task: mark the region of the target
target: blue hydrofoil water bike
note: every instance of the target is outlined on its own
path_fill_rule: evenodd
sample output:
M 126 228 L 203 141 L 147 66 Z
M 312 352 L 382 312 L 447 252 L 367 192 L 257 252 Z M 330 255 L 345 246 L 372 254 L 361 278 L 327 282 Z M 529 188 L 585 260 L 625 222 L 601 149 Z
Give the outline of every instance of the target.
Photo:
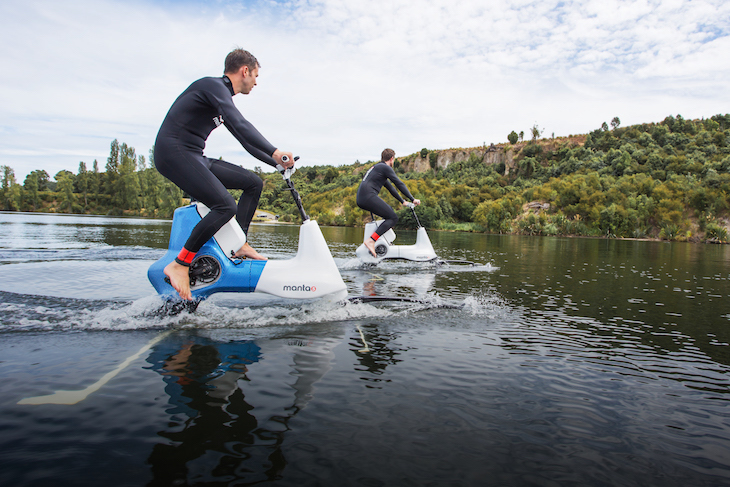
M 193 228 L 209 211 L 203 203 L 195 202 L 175 210 L 168 249 L 164 256 L 149 268 L 148 277 L 156 291 L 165 298 L 165 311 L 178 312 L 183 310 L 194 311 L 201 301 L 218 292 L 265 293 L 283 298 L 308 299 L 330 297 L 334 300 L 344 300 L 347 296 L 347 289 L 317 222 L 309 218 L 304 210 L 300 196 L 291 182 L 291 176 L 295 170 L 277 166 L 291 192 L 302 218 L 297 254 L 293 258 L 284 260 L 253 260 L 235 258 L 235 253 L 246 241 L 246 236 L 234 217 L 215 234 L 197 253 L 190 266 L 189 275 L 193 301 L 182 301 L 164 273 L 164 269 L 180 252 Z

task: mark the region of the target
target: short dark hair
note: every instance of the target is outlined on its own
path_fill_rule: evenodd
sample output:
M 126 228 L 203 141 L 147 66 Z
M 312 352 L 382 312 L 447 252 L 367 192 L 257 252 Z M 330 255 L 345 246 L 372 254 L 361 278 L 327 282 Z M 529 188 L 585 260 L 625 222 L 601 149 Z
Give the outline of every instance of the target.
M 385 162 L 389 160 L 395 156 L 395 151 L 389 148 L 387 148 L 382 152 L 381 157 L 381 161 Z
M 233 73 L 238 71 L 242 66 L 248 66 L 250 71 L 260 66 L 258 61 L 249 51 L 238 48 L 230 52 L 225 58 L 224 73 Z

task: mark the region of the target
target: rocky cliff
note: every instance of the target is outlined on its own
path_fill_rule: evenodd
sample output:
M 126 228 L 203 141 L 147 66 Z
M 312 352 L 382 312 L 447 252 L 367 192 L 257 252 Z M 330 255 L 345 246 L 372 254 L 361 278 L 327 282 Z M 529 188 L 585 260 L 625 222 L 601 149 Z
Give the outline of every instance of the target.
M 426 172 L 432 168 L 431 158 L 435 158 L 435 166 L 439 169 L 445 169 L 451 164 L 468 160 L 472 156 L 482 160 L 485 165 L 491 165 L 504 163 L 505 167 L 505 172 L 508 176 L 510 170 L 514 167 L 514 160 L 515 150 L 514 146 L 492 146 L 488 147 L 463 149 L 450 149 L 430 151 L 423 158 L 419 152 L 398 160 L 407 171 Z

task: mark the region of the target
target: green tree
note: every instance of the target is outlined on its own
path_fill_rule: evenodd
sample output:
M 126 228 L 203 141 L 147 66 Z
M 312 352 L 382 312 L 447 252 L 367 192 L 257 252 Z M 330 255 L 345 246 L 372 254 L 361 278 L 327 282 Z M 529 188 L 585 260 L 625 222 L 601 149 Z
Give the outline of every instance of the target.
M 88 206 L 89 174 L 85 162 L 81 161 L 79 164 L 78 173 L 76 177 L 76 187 L 79 193 L 83 194 L 84 204 L 83 209 L 86 210 Z
M 37 182 L 38 187 L 38 191 L 45 191 L 49 190 L 48 185 L 50 178 L 49 174 L 44 170 L 35 170 L 29 173 L 35 175 Z
M 57 190 L 60 194 L 60 200 L 59 209 L 64 210 L 69 212 L 73 212 L 73 207 L 75 202 L 75 198 L 73 190 L 74 188 L 74 177 L 72 173 L 63 169 L 57 173 L 55 177 L 57 184 Z
M 165 181 L 162 175 L 158 172 L 154 166 L 152 150 L 150 153 L 150 166 L 140 170 L 140 186 L 143 205 L 148 215 L 156 216 L 161 205 L 161 192 Z M 144 158 L 140 156 L 140 166 L 144 162 Z
M 508 141 L 513 145 L 518 142 L 519 136 L 513 129 L 508 136 Z
M 435 170 L 437 169 L 438 153 L 434 151 L 429 154 L 429 164 L 431 168 Z
M 122 210 L 129 209 L 135 210 L 139 209 L 140 184 L 136 173 L 137 165 L 137 161 L 135 149 L 122 142 L 120 149 L 120 153 L 119 176 L 117 186 L 117 190 L 112 197 L 112 201 L 118 209 Z
M 534 143 L 539 138 L 541 134 L 544 129 L 540 129 L 537 124 L 534 124 L 532 128 L 531 126 L 530 132 L 531 131 L 532 142 Z
M 326 184 L 332 183 L 338 175 L 338 174 L 337 170 L 333 167 L 330 166 L 327 170 L 325 174 L 323 182 Z
M 94 160 L 91 174 L 89 174 L 89 191 L 96 196 L 94 201 L 98 205 L 99 203 L 99 194 L 101 183 L 101 177 L 98 166 L 98 161 Z
M 24 182 L 24 188 L 29 198 L 32 205 L 32 209 L 36 210 L 40 202 L 38 191 L 38 176 L 35 171 L 28 174 Z
M 619 127 L 621 123 L 619 117 L 614 117 L 611 121 L 611 126 L 614 130 L 618 128 Z
M 61 179 L 66 178 L 67 178 L 73 183 L 75 179 L 75 175 L 70 171 L 64 169 L 56 173 L 54 177 L 55 181 L 60 184 Z M 61 191 L 59 190 L 57 189 L 57 191 Z
M 149 159 L 150 167 L 146 169 L 144 173 L 145 183 L 145 207 L 148 208 L 151 213 L 156 216 L 162 205 L 162 192 L 165 186 L 166 180 L 157 170 L 155 166 L 154 155 L 154 147 L 149 150 Z
M 145 199 L 146 208 L 150 210 L 153 215 L 156 215 L 161 205 L 162 191 L 166 181 L 160 173 L 155 168 L 149 168 L 145 171 L 146 189 L 147 193 Z
M 111 144 L 110 150 L 110 154 L 107 160 L 103 190 L 105 193 L 111 196 L 115 195 L 117 188 L 117 181 L 119 177 L 120 153 L 120 147 L 117 139 L 114 139 Z
M 16 186 L 15 174 L 13 169 L 6 165 L 1 165 L 0 169 L 2 169 L 2 184 L 0 187 L 0 195 L 2 198 L 2 209 L 7 210 L 19 210 L 19 202 L 16 198 L 14 187 Z
M 176 185 L 169 181 L 165 180 L 163 184 L 160 210 L 161 216 L 168 217 L 172 217 L 174 212 L 182 203 L 182 192 Z
M 146 160 L 144 156 L 140 155 L 137 162 L 137 172 L 136 176 L 138 181 L 140 198 L 140 206 L 144 209 L 148 209 L 148 195 L 147 180 L 145 176 L 147 169 Z

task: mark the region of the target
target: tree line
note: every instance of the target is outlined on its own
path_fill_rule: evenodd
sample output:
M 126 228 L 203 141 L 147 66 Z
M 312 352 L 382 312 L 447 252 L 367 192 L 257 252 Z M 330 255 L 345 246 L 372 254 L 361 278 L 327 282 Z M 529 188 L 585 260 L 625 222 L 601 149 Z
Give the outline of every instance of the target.
M 59 171 L 53 178 L 44 170 L 35 170 L 29 173 L 21 185 L 15 179 L 14 170 L 8 166 L 0 166 L 2 173 L 2 185 L 0 189 L 0 209 L 12 211 L 42 211 L 115 215 L 132 215 L 148 217 L 170 217 L 175 209 L 182 204 L 183 193 L 154 168 L 153 148 L 149 154 L 149 164 L 143 155 L 137 155 L 135 149 L 115 139 L 111 144 L 110 153 L 103 172 L 99 168 L 98 160 L 94 160 L 90 169 L 84 161 L 80 162 L 77 173 L 66 170 Z
M 727 242 L 730 204 L 730 114 L 699 120 L 686 120 L 680 115 L 667 117 L 661 122 L 622 127 L 618 117 L 586 135 L 538 139 L 542 130 L 535 125 L 531 130 L 531 139 L 524 142 L 510 134 L 510 143 L 500 144 L 497 150 L 514 153 L 511 167 L 504 163 L 486 165 L 477 154 L 441 169 L 432 164 L 427 172 L 406 171 L 413 159 L 431 157 L 435 154 L 427 150 L 396 159 L 394 167 L 414 195 L 424 202 L 418 210 L 419 220 L 428 228 L 463 231 L 536 235 L 566 235 L 665 239 L 669 240 Z M 311 216 L 322 224 L 359 226 L 370 216 L 355 205 L 356 190 L 363 174 L 373 163 L 356 163 L 348 166 L 304 168 L 297 185 Z M 260 206 L 290 219 L 296 219 L 296 209 L 282 193 L 274 175 L 268 175 Z M 410 211 L 402 208 L 399 213 L 399 227 L 414 227 L 415 223 Z M 395 207 L 399 204 L 385 191 L 380 194 Z
M 618 117 L 585 135 L 540 138 L 543 129 L 533 125 L 528 140 L 512 131 L 506 142 L 495 149 L 514 156 L 488 166 L 476 155 L 442 169 L 431 163 L 426 173 L 409 171 L 415 158 L 435 157 L 428 149 L 396 159 L 394 167 L 416 198 L 424 203 L 418 210 L 419 219 L 427 228 L 475 232 L 651 238 L 674 240 L 727 242 L 730 205 L 730 114 L 698 120 L 686 120 L 680 115 L 667 117 L 661 122 L 621 127 Z M 152 150 L 148 161 L 131 147 L 114 141 L 103 173 L 95 160 L 90 171 L 82 161 L 76 174 L 61 170 L 52 181 L 44 171 L 32 171 L 22 185 L 15 182 L 11 168 L 3 166 L 1 204 L 4 210 L 53 211 L 168 217 L 182 201 L 183 193 L 155 170 Z M 304 166 L 295 173 L 294 181 L 310 216 L 325 225 L 359 226 L 370 217 L 354 203 L 357 189 L 364 173 L 374 162 L 356 163 L 342 166 Z M 254 169 L 265 182 L 259 206 L 280 216 L 280 221 L 298 221 L 299 213 L 279 174 Z M 415 223 L 409 210 L 399 210 L 399 227 L 413 227 Z M 382 196 L 394 206 L 399 204 L 384 191 Z

